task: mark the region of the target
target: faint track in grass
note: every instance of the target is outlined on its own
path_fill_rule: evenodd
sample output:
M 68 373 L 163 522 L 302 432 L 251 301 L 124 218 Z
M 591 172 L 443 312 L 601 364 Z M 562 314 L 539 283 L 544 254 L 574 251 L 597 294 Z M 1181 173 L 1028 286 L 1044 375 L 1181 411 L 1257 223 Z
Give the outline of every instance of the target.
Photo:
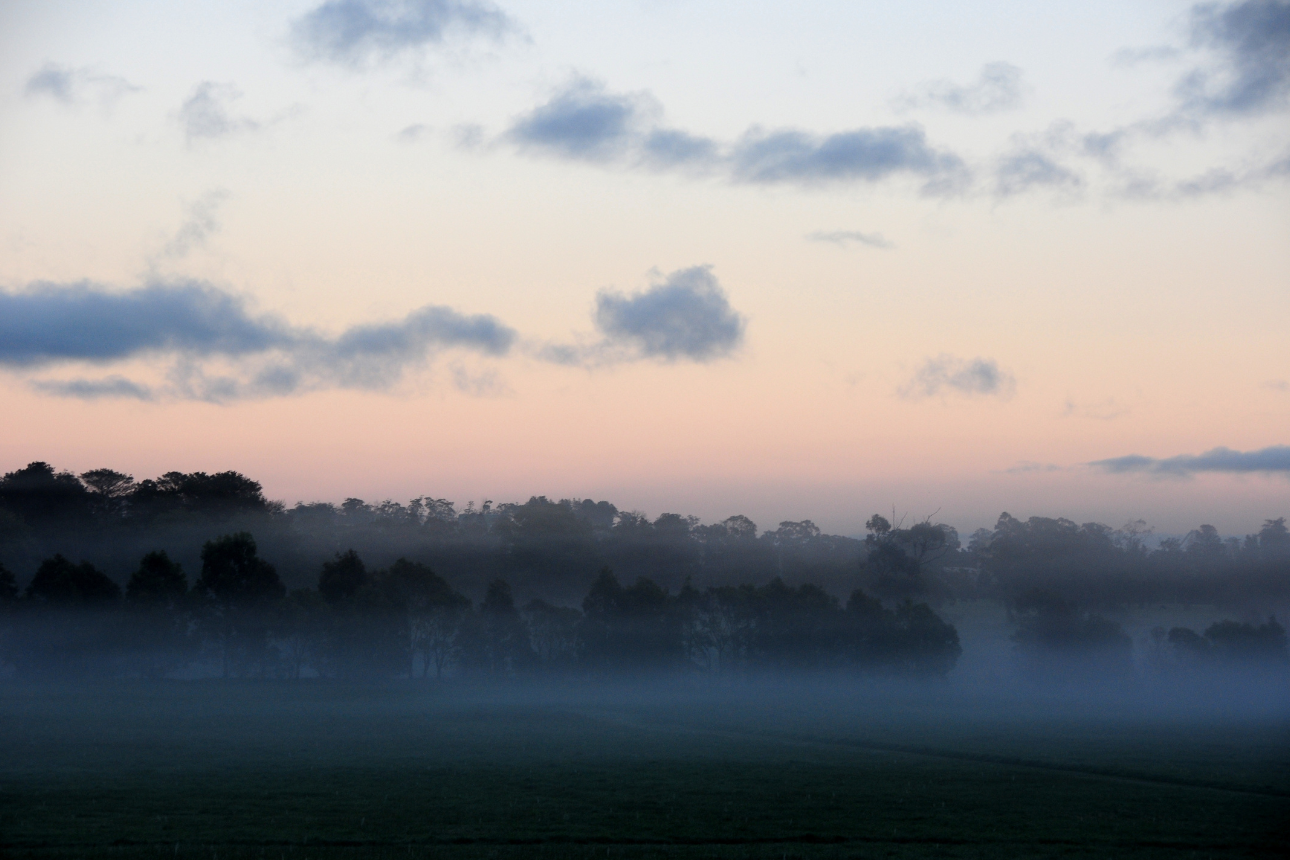
M 585 718 L 642 730 L 722 737 L 729 739 L 766 741 L 814 747 L 826 747 L 902 754 L 947 760 L 1021 768 L 1151 785 L 1210 790 L 1265 797 L 1290 798 L 1290 791 L 1268 786 L 1249 786 L 1211 780 L 1203 780 L 1103 767 L 1076 765 L 1010 756 L 967 752 L 917 745 L 855 739 L 832 738 L 773 731 L 754 731 L 743 729 L 702 727 L 683 723 L 651 723 L 610 711 L 595 712 L 579 709 L 571 712 Z

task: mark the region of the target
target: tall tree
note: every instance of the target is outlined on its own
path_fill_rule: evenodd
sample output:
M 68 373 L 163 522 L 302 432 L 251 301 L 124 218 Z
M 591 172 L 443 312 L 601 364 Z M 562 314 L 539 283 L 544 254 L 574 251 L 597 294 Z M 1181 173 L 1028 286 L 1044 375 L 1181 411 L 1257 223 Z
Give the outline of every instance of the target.
M 224 536 L 206 543 L 201 551 L 202 572 L 194 591 L 208 599 L 221 649 L 222 674 L 227 677 L 233 660 L 247 665 L 258 662 L 262 669 L 267 645 L 268 609 L 285 595 L 285 589 L 273 565 L 260 558 L 254 538 L 248 533 L 243 532 Z

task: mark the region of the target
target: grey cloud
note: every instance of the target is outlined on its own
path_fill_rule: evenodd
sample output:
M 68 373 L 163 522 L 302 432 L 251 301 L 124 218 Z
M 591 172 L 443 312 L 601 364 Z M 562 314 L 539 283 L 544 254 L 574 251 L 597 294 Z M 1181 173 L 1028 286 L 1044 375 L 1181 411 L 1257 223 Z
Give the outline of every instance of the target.
M 742 344 L 746 320 L 731 307 L 724 291 L 708 266 L 698 266 L 673 272 L 644 291 L 628 296 L 604 290 L 597 295 L 595 321 L 609 345 L 627 348 L 641 357 L 671 361 L 682 359 L 704 362 L 729 355 Z
M 584 79 L 579 79 L 515 123 L 508 132 L 509 139 L 524 148 L 543 150 L 555 155 L 576 160 L 603 161 L 624 156 L 638 139 L 640 125 L 649 111 L 648 98 L 637 95 L 617 95 L 606 92 L 600 84 Z
M 643 142 L 643 154 L 646 162 L 657 167 L 700 166 L 715 162 L 719 156 L 720 147 L 717 142 L 709 138 L 692 135 L 683 131 L 672 129 L 656 129 L 648 133 Z
M 38 284 L 21 293 L 0 293 L 0 365 L 20 370 L 77 362 L 108 363 L 139 358 L 160 358 L 173 361 L 166 386 L 157 389 L 116 376 L 103 380 L 37 380 L 33 385 L 44 392 L 79 397 L 124 396 L 138 398 L 164 396 L 221 401 L 253 396 L 275 396 L 324 387 L 381 389 L 396 383 L 408 368 L 422 365 L 439 350 L 462 348 L 493 356 L 506 355 L 515 341 L 515 332 L 490 315 L 465 315 L 446 307 L 426 306 L 393 323 L 356 325 L 333 337 L 285 323 L 274 316 L 250 314 L 242 299 L 197 281 L 157 282 L 132 291 L 115 293 L 93 284 Z
M 933 397 L 949 393 L 955 393 L 973 396 L 977 395 L 1007 397 L 1015 391 L 1015 378 L 1009 373 L 1000 369 L 995 361 L 982 358 L 966 360 L 946 354 L 942 354 L 927 361 L 901 390 L 902 396 L 913 399 Z
M 250 118 L 234 116 L 230 109 L 231 104 L 242 95 L 234 86 L 205 81 L 198 84 L 179 109 L 178 118 L 189 144 L 202 139 L 216 139 L 247 131 L 254 131 L 260 128 L 260 123 Z
M 867 233 L 856 231 L 834 230 L 836 231 L 815 231 L 804 237 L 809 241 L 827 243 L 843 246 L 858 244 L 880 249 L 893 249 L 894 244 L 878 233 Z
M 995 194 L 1000 197 L 1010 197 L 1039 188 L 1057 191 L 1074 191 L 1080 189 L 1084 183 L 1080 175 L 1056 162 L 1053 158 L 1039 149 L 1024 148 L 1002 157 L 996 166 L 995 177 Z
M 922 128 L 912 125 L 855 129 L 822 136 L 795 129 L 766 130 L 754 127 L 730 143 L 659 125 L 661 109 L 648 93 L 616 94 L 582 77 L 555 94 L 550 100 L 516 120 L 501 138 L 523 150 L 579 161 L 628 164 L 658 170 L 710 170 L 738 183 L 817 185 L 842 182 L 876 182 L 900 175 L 922 178 L 925 194 L 952 194 L 962 190 L 970 175 L 960 157 L 929 145 Z
M 24 94 L 29 97 L 50 97 L 68 106 L 89 100 L 109 103 L 126 94 L 139 91 L 140 88 L 117 76 L 107 75 L 90 68 L 73 68 L 50 62 L 46 64 L 28 78 L 24 87 Z
M 1047 463 L 1041 463 L 1030 461 L 1023 461 L 1014 466 L 1002 471 L 1006 474 L 1020 474 L 1049 473 L 1063 471 L 1062 467 L 1055 464 Z
M 897 100 L 897 108 L 913 108 L 929 106 L 940 107 L 965 114 L 978 115 L 1002 111 L 1019 106 L 1023 99 L 1022 70 L 1016 66 L 1005 62 L 995 62 L 984 65 L 976 82 L 968 85 L 960 85 L 944 80 L 933 81 L 922 84 L 916 91 Z
M 399 141 L 405 143 L 413 143 L 419 140 L 430 132 L 430 128 L 424 124 L 418 123 L 409 125 L 405 127 L 395 134 L 395 138 Z
M 789 183 L 815 184 L 833 181 L 878 181 L 900 173 L 924 177 L 927 181 L 923 189 L 929 193 L 947 193 L 960 186 L 966 173 L 965 165 L 956 155 L 931 148 L 922 129 L 912 126 L 859 129 L 821 137 L 794 130 L 769 132 L 751 131 L 736 143 L 731 154 L 732 175 L 739 181 L 761 184 Z
M 1290 392 L 1290 381 L 1283 379 L 1279 379 L 1275 380 L 1269 380 L 1262 384 L 1267 389 L 1280 392 Z
M 112 292 L 90 281 L 71 284 L 37 283 L 24 292 L 0 292 L 0 365 L 31 366 L 71 360 L 102 362 L 119 360 L 150 351 L 182 352 L 200 355 L 242 355 L 290 345 L 297 337 L 287 325 L 269 316 L 251 317 L 241 299 L 196 281 L 157 282 L 129 292 Z
M 375 59 L 388 59 L 402 53 L 442 43 L 450 31 L 499 37 L 516 28 L 511 19 L 491 3 L 468 0 L 328 0 L 292 23 L 292 38 L 303 54 L 312 59 L 351 65 L 357 65 Z
M 1290 94 L 1290 3 L 1285 0 L 1245 0 L 1228 4 L 1207 3 L 1193 7 L 1191 29 L 1192 45 L 1211 48 L 1221 56 L 1226 66 L 1216 83 L 1213 75 L 1199 70 L 1187 75 L 1178 85 L 1179 93 L 1188 107 L 1215 114 L 1253 114 L 1281 106 Z
M 1218 447 L 1198 455 L 1181 455 L 1163 459 L 1157 459 L 1139 455 L 1131 455 L 1091 462 L 1087 464 L 1112 474 L 1143 473 L 1152 475 L 1181 477 L 1200 472 L 1241 473 L 1290 473 L 1290 445 L 1277 445 L 1254 451 L 1242 452 L 1223 447 Z
M 31 382 L 31 388 L 41 393 L 62 397 L 90 400 L 105 398 L 118 399 L 134 399 L 142 401 L 152 401 L 156 396 L 150 387 L 117 375 L 113 375 L 102 379 L 42 380 Z
M 181 258 L 194 249 L 202 246 L 211 235 L 219 230 L 220 225 L 216 216 L 218 208 L 229 197 L 228 192 L 222 189 L 216 189 L 206 193 L 196 201 L 187 206 L 185 220 L 161 251 L 161 256 L 168 258 Z

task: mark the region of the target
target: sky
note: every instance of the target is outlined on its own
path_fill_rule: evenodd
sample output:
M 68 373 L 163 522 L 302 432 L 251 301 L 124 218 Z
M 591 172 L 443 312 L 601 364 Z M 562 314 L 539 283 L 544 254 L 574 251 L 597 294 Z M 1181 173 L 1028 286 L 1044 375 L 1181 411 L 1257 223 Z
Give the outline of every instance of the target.
M 39 459 L 76 472 L 107 466 L 144 478 L 170 471 L 243 471 L 282 502 L 367 498 L 523 501 L 531 495 L 607 499 L 625 509 L 693 514 L 708 522 L 743 513 L 764 528 L 809 517 L 826 531 L 855 535 L 874 511 L 973 529 L 1006 512 L 1121 524 L 1139 518 L 1170 534 L 1210 522 L 1226 534 L 1246 534 L 1290 507 L 1290 2 L 816 2 L 372 0 L 0 2 L 0 473 Z

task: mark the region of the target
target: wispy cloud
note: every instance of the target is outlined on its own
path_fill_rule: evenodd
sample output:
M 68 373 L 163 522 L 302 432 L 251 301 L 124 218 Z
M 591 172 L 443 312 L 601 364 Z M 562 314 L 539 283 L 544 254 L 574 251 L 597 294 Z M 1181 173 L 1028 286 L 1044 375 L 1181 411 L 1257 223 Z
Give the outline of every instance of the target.
M 1202 472 L 1235 473 L 1279 473 L 1290 474 L 1290 446 L 1280 445 L 1242 453 L 1222 446 L 1198 455 L 1180 455 L 1163 459 L 1157 459 L 1140 455 L 1131 455 L 1092 462 L 1088 465 L 1113 474 L 1138 473 L 1160 476 L 1183 477 Z
M 972 396 L 992 396 L 1004 398 L 1010 397 L 1015 390 L 1016 382 L 1012 374 L 1000 368 L 994 360 L 979 358 L 966 360 L 947 354 L 942 354 L 926 361 L 900 391 L 901 395 L 910 399 L 920 399 L 953 394 Z
M 243 95 L 235 86 L 208 81 L 198 84 L 178 110 L 178 120 L 190 145 L 198 141 L 225 138 L 239 133 L 256 131 L 263 126 L 260 122 L 249 117 L 235 115 L 232 106 Z
M 1025 474 L 1050 473 L 1064 471 L 1063 467 L 1050 463 L 1042 463 L 1031 461 L 1021 461 L 1015 465 L 1003 470 L 1003 473 L 1016 475 Z
M 218 208 L 230 197 L 225 189 L 213 189 L 185 207 L 185 219 L 160 252 L 161 257 L 171 259 L 182 258 L 195 249 L 205 245 L 208 238 L 221 228 L 217 216 Z
M 1005 62 L 992 62 L 982 68 L 976 81 L 963 86 L 947 80 L 928 81 L 894 101 L 896 109 L 909 109 L 927 107 L 938 107 L 965 114 L 978 115 L 999 112 L 1020 106 L 1023 100 L 1022 70 L 1016 66 Z
M 354 66 L 383 60 L 443 43 L 452 34 L 489 36 L 497 39 L 516 29 L 515 23 L 494 4 L 474 0 L 329 0 L 292 22 L 291 34 L 296 47 L 309 59 Z
M 999 159 L 995 168 L 995 194 L 999 197 L 1009 197 L 1039 189 L 1068 193 L 1077 191 L 1084 186 L 1084 179 L 1073 170 L 1060 164 L 1049 154 L 1038 148 L 1023 147 L 1014 150 Z
M 1283 379 L 1277 379 L 1275 380 L 1269 380 L 1263 383 L 1263 387 L 1275 391 L 1284 393 L 1290 391 L 1290 381 Z
M 1130 408 L 1113 397 L 1090 403 L 1078 403 L 1071 399 L 1067 399 L 1061 417 L 1077 417 L 1108 421 L 1121 417 L 1131 412 Z
M 815 231 L 806 235 L 807 241 L 826 243 L 842 246 L 857 244 L 880 249 L 889 249 L 894 248 L 894 244 L 878 233 L 868 233 L 857 231 L 837 230 L 833 231 Z
M 24 85 L 24 93 L 28 98 L 47 97 L 69 106 L 91 101 L 108 104 L 127 94 L 140 91 L 140 87 L 134 85 L 122 77 L 105 74 L 90 67 L 71 67 L 49 62 L 30 76 Z

